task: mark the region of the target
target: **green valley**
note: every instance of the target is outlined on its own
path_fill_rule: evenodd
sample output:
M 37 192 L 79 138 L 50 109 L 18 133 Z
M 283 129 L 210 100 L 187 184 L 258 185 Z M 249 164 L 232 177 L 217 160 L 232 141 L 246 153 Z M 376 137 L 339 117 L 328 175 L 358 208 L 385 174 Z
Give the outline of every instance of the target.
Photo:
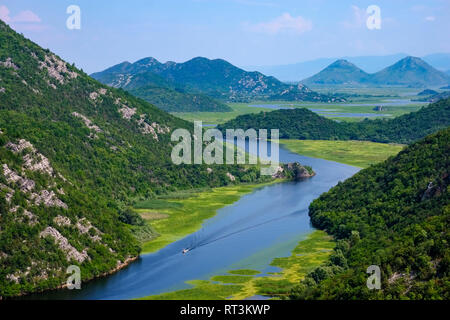
M 271 181 L 266 183 L 254 185 L 246 184 L 242 184 L 238 186 L 230 186 L 196 191 L 179 192 L 166 195 L 154 200 L 149 200 L 138 202 L 134 205 L 135 211 L 141 215 L 158 235 L 156 239 L 143 243 L 143 253 L 147 253 L 154 252 L 179 239 L 198 230 L 205 221 L 215 215 L 217 210 L 235 202 L 242 196 L 266 185 L 278 182 L 276 181 Z

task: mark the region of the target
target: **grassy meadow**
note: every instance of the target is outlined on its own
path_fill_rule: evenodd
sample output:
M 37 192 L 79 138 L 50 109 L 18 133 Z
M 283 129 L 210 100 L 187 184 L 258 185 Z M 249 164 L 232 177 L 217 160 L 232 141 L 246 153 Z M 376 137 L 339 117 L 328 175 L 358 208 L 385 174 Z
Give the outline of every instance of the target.
M 378 143 L 363 141 L 333 141 L 311 140 L 280 140 L 280 143 L 292 152 L 306 156 L 334 161 L 362 168 L 381 162 L 392 156 L 398 154 L 404 147 L 403 145 Z

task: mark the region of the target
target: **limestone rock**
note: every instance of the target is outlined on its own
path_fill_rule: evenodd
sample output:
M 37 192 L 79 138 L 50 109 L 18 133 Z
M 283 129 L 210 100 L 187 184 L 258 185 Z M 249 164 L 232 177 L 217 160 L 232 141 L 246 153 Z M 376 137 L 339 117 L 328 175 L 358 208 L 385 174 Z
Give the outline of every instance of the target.
M 89 257 L 85 249 L 81 252 L 77 251 L 59 231 L 52 227 L 48 227 L 40 233 L 40 238 L 48 237 L 52 237 L 58 245 L 60 249 L 66 253 L 66 257 L 68 261 L 72 260 L 72 259 L 77 261 L 81 263 L 90 258 Z

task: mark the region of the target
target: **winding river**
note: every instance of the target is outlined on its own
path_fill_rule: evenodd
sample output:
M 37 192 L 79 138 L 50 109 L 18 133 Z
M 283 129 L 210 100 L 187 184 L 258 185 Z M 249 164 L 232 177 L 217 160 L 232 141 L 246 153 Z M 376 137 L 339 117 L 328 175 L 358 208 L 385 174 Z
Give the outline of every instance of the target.
M 331 187 L 355 174 L 360 169 L 350 166 L 330 161 L 300 156 L 280 147 L 280 161 L 285 162 L 298 162 L 313 167 L 317 175 L 311 179 L 300 182 L 287 182 L 263 187 L 243 197 L 233 204 L 219 210 L 217 215 L 205 222 L 202 229 L 168 246 L 156 253 L 142 255 L 139 260 L 113 275 L 84 284 L 81 290 L 61 290 L 28 296 L 33 299 L 132 299 L 190 287 L 184 282 L 193 279 L 209 279 L 211 275 L 225 274 L 227 270 L 247 268 L 261 270 L 262 274 L 275 271 L 269 264 L 276 257 L 289 256 L 292 249 L 313 230 L 308 214 L 309 204 L 322 193 L 328 191 Z M 181 254 L 182 248 L 193 248 L 185 255 Z

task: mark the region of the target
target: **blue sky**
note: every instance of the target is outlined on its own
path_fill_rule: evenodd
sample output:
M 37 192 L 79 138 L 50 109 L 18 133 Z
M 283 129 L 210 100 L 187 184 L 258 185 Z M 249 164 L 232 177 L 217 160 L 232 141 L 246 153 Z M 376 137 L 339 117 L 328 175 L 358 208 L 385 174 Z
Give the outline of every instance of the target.
M 170 60 L 180 62 L 199 56 L 225 59 L 238 66 L 257 65 L 274 65 L 294 63 L 324 57 L 332 57 L 405 53 L 417 56 L 441 52 L 450 52 L 450 0 L 372 0 L 368 1 L 328 0 L 137 0 L 120 1 L 116 0 L 0 0 L 0 18 L 7 21 L 12 27 L 40 45 L 51 50 L 90 73 L 97 71 L 126 60 L 132 62 L 144 57 L 152 56 L 163 62 Z M 70 30 L 66 28 L 67 7 L 73 4 L 81 8 L 81 30 Z M 380 6 L 382 22 L 380 30 L 369 30 L 366 25 L 367 16 L 366 9 L 370 5 Z

